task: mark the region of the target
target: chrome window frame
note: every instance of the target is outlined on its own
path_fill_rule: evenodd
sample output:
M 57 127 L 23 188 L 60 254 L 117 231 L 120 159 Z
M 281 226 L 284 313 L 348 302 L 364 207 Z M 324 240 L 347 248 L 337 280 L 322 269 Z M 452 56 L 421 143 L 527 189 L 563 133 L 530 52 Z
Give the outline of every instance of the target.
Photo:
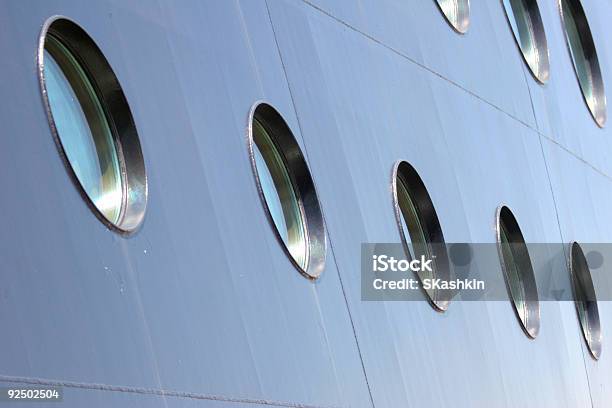
M 569 243 L 569 268 L 571 279 L 572 293 L 582 336 L 592 357 L 597 361 L 601 356 L 603 339 L 596 292 L 588 263 L 581 246 L 576 241 Z M 589 302 L 585 309 L 586 317 L 589 321 L 588 328 L 580 317 L 579 302 Z M 578 299 L 579 293 L 584 293 L 585 299 Z M 580 285 L 582 291 L 578 291 L 577 285 Z M 580 264 L 577 271 L 576 263 Z
M 401 177 L 413 203 L 417 208 L 420 222 L 427 234 L 427 242 L 430 253 L 435 261 L 434 278 L 450 281 L 452 277 L 449 258 L 445 243 L 443 231 L 433 202 L 425 185 L 417 171 L 409 162 L 402 160 L 397 160 L 394 165 L 391 174 L 391 187 L 392 201 L 396 224 L 399 230 L 401 241 L 408 258 L 412 257 L 408 241 L 405 236 L 402 221 L 403 214 L 399 204 L 397 179 Z M 439 312 L 445 312 L 449 306 L 454 292 L 447 290 L 435 291 L 434 296 L 426 290 L 421 289 L 432 308 Z M 417 273 L 417 277 L 422 284 L 422 277 Z
M 128 236 L 138 231 L 144 221 L 148 199 L 148 181 L 140 142 L 133 117 L 125 95 L 113 70 L 103 53 L 87 32 L 74 21 L 65 16 L 55 15 L 45 20 L 39 36 L 37 55 L 37 70 L 44 108 L 57 149 L 73 183 L 88 206 L 98 219 L 108 228 L 124 236 Z M 52 33 L 70 50 L 88 76 L 104 109 L 114 140 L 119 160 L 123 187 L 122 196 L 122 204 L 118 221 L 114 223 L 106 218 L 91 199 L 80 182 L 66 154 L 53 117 L 46 87 L 44 68 L 45 39 L 48 33 Z
M 531 339 L 535 339 L 539 333 L 541 321 L 539 299 L 537 286 L 530 255 L 520 227 L 513 213 L 507 205 L 503 204 L 497 208 L 495 218 L 495 231 L 498 254 L 507 291 L 514 313 L 524 333 Z M 524 284 L 523 288 L 525 292 L 525 302 L 527 310 L 526 322 L 522 319 L 514 298 L 512 294 L 509 279 L 509 274 L 503 254 L 503 250 L 501 236 L 501 226 L 502 218 L 507 210 L 510 217 L 511 230 L 509 231 L 513 239 L 520 241 L 520 244 L 524 245 L 524 258 L 526 270 L 520 270 Z
M 532 39 L 539 52 L 541 47 L 546 52 L 541 54 L 544 56 L 543 65 L 539 67 L 538 73 L 534 72 L 534 68 L 530 64 L 523 50 L 519 39 L 514 31 L 504 0 L 500 0 L 506 19 L 506 21 L 514 39 L 515 44 L 517 47 L 523 61 L 528 68 L 531 75 L 537 82 L 543 85 L 547 83 L 550 77 L 550 54 L 545 31 L 544 26 L 539 7 L 536 0 L 519 0 L 524 2 L 529 1 L 532 9 L 529 17 L 535 30 Z
M 266 217 L 271 226 L 278 241 L 281 245 L 283 250 L 299 273 L 309 279 L 314 280 L 320 277 L 325 267 L 327 247 L 327 237 L 324 219 L 315 185 L 301 148 L 289 126 L 278 111 L 270 104 L 263 100 L 258 100 L 252 106 L 249 112 L 247 126 L 247 148 L 252 171 L 256 184 L 259 197 L 265 212 Z M 279 231 L 274 221 L 266 200 L 260 181 L 254 150 L 253 123 L 256 113 L 259 121 L 263 121 L 270 137 L 284 160 L 287 172 L 291 180 L 301 213 L 306 243 L 306 267 L 299 265 L 290 252 Z
M 467 34 L 470 24 L 470 15 L 471 9 L 470 0 L 433 0 L 447 23 L 455 32 L 462 35 Z M 443 6 L 440 2 L 448 2 L 448 1 L 456 3 L 462 2 L 465 9 L 465 15 L 459 18 L 460 22 L 459 20 L 456 25 L 449 17 L 445 12 Z
M 580 32 L 581 37 L 586 43 L 582 43 L 583 50 L 586 45 L 592 55 L 591 59 L 586 61 L 591 67 L 594 83 L 590 84 L 593 88 L 593 93 L 597 93 L 597 99 L 603 101 L 603 103 L 593 108 L 589 105 L 574 58 L 570 40 L 566 27 L 566 18 L 561 0 L 557 1 L 560 16 L 562 29 L 564 33 L 566 46 L 571 62 L 573 70 L 579 86 L 582 98 L 591 116 L 595 122 L 600 128 L 604 127 L 607 120 L 607 98 L 604 84 L 594 39 L 592 35 L 586 14 L 580 1 L 576 0 L 569 0 L 579 13 L 583 28 L 588 29 Z M 576 14 L 572 17 L 576 20 Z

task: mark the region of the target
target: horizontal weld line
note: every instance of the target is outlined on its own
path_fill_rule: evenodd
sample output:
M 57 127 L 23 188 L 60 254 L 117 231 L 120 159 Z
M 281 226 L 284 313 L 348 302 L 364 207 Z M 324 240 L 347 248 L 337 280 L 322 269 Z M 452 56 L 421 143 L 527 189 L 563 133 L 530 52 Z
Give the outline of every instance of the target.
M 561 148 L 566 152 L 590 167 L 595 171 L 608 179 L 612 181 L 612 177 L 598 168 L 550 137 L 541 133 L 539 130 L 533 127 L 526 122 L 508 112 L 474 92 L 462 86 L 456 82 L 444 76 L 440 73 L 430 68 L 409 56 L 394 48 L 386 44 L 369 34 L 355 27 L 341 19 L 335 16 L 326 10 L 314 4 L 309 0 L 300 0 L 306 5 L 368 39 L 421 68 L 445 81 L 497 110 L 536 133 L 536 134 L 545 138 Z
M 507 112 L 498 106 L 456 82 L 444 76 L 440 73 L 432 69 L 395 48 L 381 41 L 367 33 L 353 26 L 316 5 L 307 0 L 302 0 L 302 2 L 323 14 L 374 42 L 423 69 L 469 94 L 492 107 L 508 116 L 526 127 L 531 129 L 537 132 L 537 130 L 530 125 L 519 118 Z
M 170 390 L 113 385 L 94 383 L 88 383 L 40 378 L 0 375 L 0 382 L 61 387 L 114 392 L 171 397 L 224 402 L 265 405 L 269 406 L 293 408 L 333 408 L 328 407 L 291 402 L 279 401 L 264 399 L 234 397 Z

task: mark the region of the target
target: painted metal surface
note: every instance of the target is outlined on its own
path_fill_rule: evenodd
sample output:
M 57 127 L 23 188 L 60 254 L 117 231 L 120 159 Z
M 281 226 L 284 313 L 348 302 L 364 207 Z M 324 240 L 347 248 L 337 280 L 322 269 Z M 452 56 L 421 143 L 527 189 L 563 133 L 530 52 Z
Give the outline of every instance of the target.
M 606 302 L 599 303 L 603 336 L 602 357 L 593 361 L 582 339 L 573 303 L 542 302 L 540 336 L 531 341 L 519 330 L 509 302 L 455 303 L 442 315 L 425 303 L 360 301 L 359 254 L 361 242 L 399 242 L 390 194 L 390 176 L 394 162 L 406 159 L 418 170 L 433 200 L 447 242 L 494 242 L 495 209 L 503 202 L 513 210 L 527 242 L 612 242 L 611 129 L 596 127 L 582 99 L 567 50 L 555 0 L 538 2 L 550 49 L 551 75 L 545 87 L 531 79 L 515 45 L 500 1 L 471 1 L 470 32 L 458 36 L 443 19 L 434 1 L 360 0 L 356 2 L 324 0 L 156 1 L 37 1 L 0 3 L 0 94 L 2 98 L 0 150 L 0 381 L 64 383 L 64 406 L 211 406 L 424 407 L 609 407 L 612 403 L 612 307 Z M 121 82 L 140 136 L 149 182 L 149 203 L 142 228 L 128 239 L 112 232 L 95 218 L 72 184 L 55 147 L 43 107 L 36 72 L 36 44 L 43 21 L 58 13 L 77 21 L 98 44 Z M 297 273 L 277 241 L 263 211 L 251 172 L 246 141 L 247 115 L 254 101 L 266 99 L 283 115 L 305 153 L 325 217 L 329 244 L 325 271 L 315 283 Z M 607 31 L 612 5 L 603 1 L 585 2 L 605 82 L 612 81 L 612 39 Z

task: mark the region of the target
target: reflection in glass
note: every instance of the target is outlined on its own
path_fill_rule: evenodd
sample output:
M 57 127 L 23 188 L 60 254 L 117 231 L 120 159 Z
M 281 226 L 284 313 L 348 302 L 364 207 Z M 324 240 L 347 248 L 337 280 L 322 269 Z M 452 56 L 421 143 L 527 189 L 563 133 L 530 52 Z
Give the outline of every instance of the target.
M 511 244 L 507 227 L 503 221 L 500 221 L 500 240 L 506 276 L 512 299 L 516 308 L 517 313 L 522 322 L 526 327 L 527 323 L 527 312 L 525 290 L 525 285 L 523 281 L 521 272 L 519 270 L 519 263 L 517 259 L 521 257 L 517 253 L 515 257 L 516 244 Z
M 87 75 L 74 56 L 63 43 L 49 33 L 46 38 L 44 56 L 44 76 L 47 95 L 56 130 L 66 157 L 83 189 L 100 212 L 111 222 L 116 223 L 119 219 L 123 200 L 121 172 L 119 159 L 113 136 L 101 103 Z
M 589 105 L 593 104 L 593 95 L 591 86 L 592 82 L 592 76 L 582 44 L 576 23 L 571 13 L 568 13 L 565 17 L 565 24 L 571 57 L 576 70 L 579 81 Z M 565 1 L 562 2 L 566 5 L 563 7 L 568 7 Z
M 437 4 L 447 20 L 455 30 L 461 33 L 467 32 L 469 25 L 469 0 L 437 0 Z
M 292 257 L 301 268 L 306 269 L 307 245 L 303 219 L 299 201 L 291 179 L 288 173 L 282 156 L 272 140 L 266 129 L 256 117 L 252 123 L 253 151 L 260 187 L 265 199 L 268 210 L 279 234 Z
M 515 38 L 522 53 L 524 59 L 532 73 L 540 82 L 544 82 L 548 79 L 549 73 L 548 48 L 536 0 L 503 0 L 504 8 Z
M 587 343 L 588 344 L 592 343 L 593 340 L 592 335 L 592 330 L 590 326 L 588 312 L 588 301 L 584 290 L 581 284 L 577 279 L 574 282 L 575 299 L 575 303 L 577 310 L 580 324 L 581 324 L 584 336 Z
M 528 337 L 535 339 L 539 333 L 540 323 L 540 311 L 538 291 L 534 272 L 529 252 L 519 226 L 514 216 L 508 207 L 503 206 L 498 209 L 497 220 L 497 237 L 500 260 L 511 303 L 521 326 Z
M 408 246 L 409 255 L 413 259 L 417 259 L 424 255 L 428 259 L 435 259 L 431 256 L 429 235 L 422 221 L 417 207 L 410 194 L 405 182 L 402 177 L 397 175 L 397 197 L 398 203 L 401 213 L 401 220 L 404 237 Z M 427 270 L 418 272 L 421 279 L 430 279 L 434 278 L 433 273 Z M 435 271 L 435 267 L 432 269 Z
M 581 6 L 570 1 L 566 0 L 561 0 L 561 8 L 568 46 L 577 77 L 585 100 L 590 111 L 598 124 L 602 127 L 605 122 L 606 118 L 606 99 L 598 60 L 589 26 Z
M 597 298 L 590 270 L 588 264 L 581 247 L 578 243 L 574 242 L 571 246 L 571 273 L 575 304 L 578 313 L 578 317 L 584 338 L 592 356 L 596 359 L 599 359 L 602 349 L 602 334 L 598 309 Z

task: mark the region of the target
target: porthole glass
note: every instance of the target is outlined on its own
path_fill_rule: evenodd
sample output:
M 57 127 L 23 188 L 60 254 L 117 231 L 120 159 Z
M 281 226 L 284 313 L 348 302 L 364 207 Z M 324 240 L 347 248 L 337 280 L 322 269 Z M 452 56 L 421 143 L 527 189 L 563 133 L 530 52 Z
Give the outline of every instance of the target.
M 497 212 L 497 238 L 502 268 L 512 305 L 523 330 L 530 338 L 535 338 L 539 332 L 540 322 L 540 310 L 536 282 L 527 246 L 515 217 L 508 207 L 503 206 Z
M 532 74 L 539 82 L 544 83 L 549 79 L 549 57 L 546 37 L 537 2 L 536 0 L 503 0 L 503 3 L 507 18 L 513 32 L 517 44 L 526 63 Z
M 409 250 L 411 258 L 418 258 L 420 253 L 425 254 L 429 259 L 430 253 L 427 243 L 427 234 L 424 226 L 421 222 L 419 213 L 415 204 L 410 196 L 406 183 L 402 177 L 397 178 L 397 190 L 398 204 L 401 211 L 401 218 L 403 234 L 408 240 L 412 246 Z M 426 277 L 431 278 L 431 276 Z
M 469 25 L 469 19 L 470 7 L 469 0 L 435 0 L 446 19 L 453 29 L 462 34 L 467 32 Z
M 249 148 L 256 181 L 267 214 L 281 243 L 300 272 L 311 278 L 317 278 L 322 271 L 324 262 L 326 241 L 323 221 L 313 182 L 300 149 L 288 126 L 274 108 L 264 103 L 258 103 L 252 111 L 249 123 Z
M 422 255 L 427 259 L 432 259 L 432 271 L 421 271 L 417 274 L 420 281 L 435 279 L 449 280 L 450 272 L 447 253 L 445 248 L 442 230 L 432 201 L 423 182 L 417 172 L 409 163 L 403 161 L 396 164 L 394 168 L 392 184 L 394 206 L 401 239 L 408 259 L 419 259 Z M 430 303 L 436 310 L 443 311 L 447 309 L 451 298 L 450 290 L 436 290 L 432 289 L 425 292 Z
M 54 18 L 45 23 L 39 44 L 39 71 L 42 90 L 51 128 L 63 158 L 81 192 L 98 217 L 109 226 L 123 232 L 131 232 L 138 227 L 143 218 L 146 201 L 147 190 L 142 153 L 130 111 L 115 75 L 99 49 L 85 32 L 73 22 L 63 18 Z
M 85 73 L 70 51 L 59 40 L 49 33 L 46 40 L 44 72 L 49 103 L 57 131 L 68 160 L 85 191 L 95 205 L 109 221 L 114 223 L 118 221 L 122 200 L 122 182 L 118 154 L 110 128 L 99 99 Z
M 602 349 L 602 336 L 596 294 L 588 264 L 581 247 L 578 243 L 574 242 L 570 248 L 570 265 L 575 304 L 583 336 L 591 354 L 595 359 L 599 359 Z
M 565 30 L 565 36 L 576 75 L 585 101 L 593 118 L 600 127 L 604 126 L 607 116 L 607 104 L 603 81 L 595 46 L 584 10 L 579 0 L 560 0 L 560 7 L 562 20 Z
M 253 138 L 254 144 L 253 148 L 261 189 L 270 214 L 278 232 L 291 255 L 301 268 L 306 268 L 307 247 L 304 226 L 304 220 L 302 216 L 299 202 L 294 190 L 292 182 L 287 172 L 282 156 L 272 141 L 268 133 L 256 117 L 253 121 Z

